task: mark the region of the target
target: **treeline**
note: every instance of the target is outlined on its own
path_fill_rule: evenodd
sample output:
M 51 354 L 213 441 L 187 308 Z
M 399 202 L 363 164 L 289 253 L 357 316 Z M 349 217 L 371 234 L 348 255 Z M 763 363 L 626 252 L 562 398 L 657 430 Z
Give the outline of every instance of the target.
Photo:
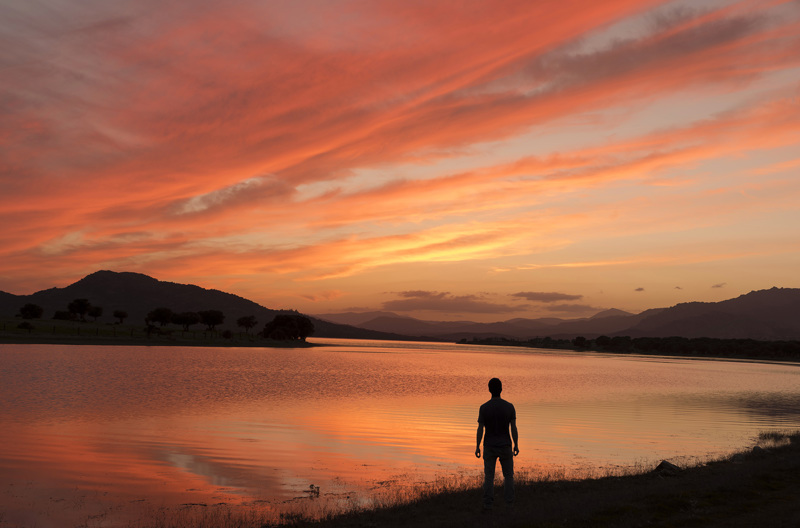
M 632 338 L 628 336 L 600 336 L 594 339 L 588 339 L 580 336 L 573 339 L 554 339 L 550 337 L 538 337 L 523 341 L 503 338 L 474 339 L 470 341 L 461 340 L 465 343 L 555 349 L 604 352 L 624 354 L 629 353 L 674 356 L 686 356 L 759 359 L 800 359 L 800 340 L 766 341 L 746 339 L 693 338 L 677 337 L 646 337 Z
M 149 312 L 144 319 L 147 334 L 169 335 L 171 331 L 169 324 L 181 327 L 184 332 L 189 332 L 194 325 L 203 324 L 207 331 L 213 333 L 225 320 L 225 315 L 222 311 L 213 309 L 184 312 L 176 312 L 166 307 L 157 307 Z M 257 335 L 268 339 L 284 341 L 291 340 L 304 340 L 313 334 L 314 326 L 311 320 L 299 314 L 277 314 Z M 104 314 L 102 307 L 92 305 L 88 299 L 76 299 L 67 304 L 66 310 L 56 310 L 53 317 L 54 320 L 86 322 L 86 316 L 91 317 L 95 321 Z M 17 327 L 31 332 L 34 328 L 30 321 L 43 318 L 44 311 L 42 307 L 32 303 L 28 303 L 21 307 L 17 316 L 26 320 Z M 236 322 L 238 327 L 243 328 L 246 334 L 250 334 L 251 329 L 257 326 L 258 322 L 254 315 L 239 317 Z M 130 316 L 125 310 L 115 310 L 112 315 L 120 326 Z M 225 338 L 233 338 L 233 333 L 229 330 L 224 330 L 220 335 Z

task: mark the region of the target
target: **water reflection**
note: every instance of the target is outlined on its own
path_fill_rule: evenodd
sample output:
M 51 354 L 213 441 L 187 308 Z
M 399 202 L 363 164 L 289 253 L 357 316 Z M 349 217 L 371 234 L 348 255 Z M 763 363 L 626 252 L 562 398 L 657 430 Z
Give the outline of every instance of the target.
M 519 467 L 543 470 L 555 466 L 577 471 L 609 465 L 727 452 L 747 445 L 761 430 L 798 428 L 800 416 L 798 367 L 785 365 L 622 357 L 444 345 L 393 343 L 351 343 L 336 340 L 336 346 L 310 349 L 222 349 L 134 347 L 0 346 L 0 482 L 10 483 L 0 500 L 7 519 L 43 527 L 50 518 L 57 527 L 72 515 L 119 515 L 131 504 L 231 503 L 255 501 L 277 510 L 315 485 L 331 493 L 368 494 L 378 481 L 406 478 L 429 479 L 440 473 L 481 471 L 472 453 L 478 406 L 489 397 L 485 382 L 494 375 L 504 380 L 504 394 L 517 408 L 521 448 Z

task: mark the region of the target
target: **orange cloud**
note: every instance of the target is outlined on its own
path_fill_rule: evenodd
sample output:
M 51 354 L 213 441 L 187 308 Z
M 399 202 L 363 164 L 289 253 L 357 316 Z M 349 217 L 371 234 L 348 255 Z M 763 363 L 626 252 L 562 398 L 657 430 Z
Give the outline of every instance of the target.
M 301 297 L 305 298 L 313 302 L 323 301 L 327 301 L 331 300 L 336 299 L 344 295 L 342 291 L 323 291 L 316 294 L 310 295 L 301 295 Z
M 731 218 L 731 199 L 716 164 L 739 157 L 771 159 L 736 174 L 729 187 L 742 189 L 749 174 L 770 177 L 765 186 L 783 185 L 787 196 L 796 195 L 795 186 L 777 179 L 795 166 L 778 152 L 799 142 L 796 70 L 800 20 L 796 2 L 728 2 L 719 7 L 677 8 L 671 1 L 568 1 L 544 7 L 525 2 L 416 5 L 398 2 L 345 3 L 324 12 L 245 1 L 188 8 L 168 0 L 160 12 L 145 12 L 139 4 L 123 2 L 93 12 L 62 8 L 59 26 L 35 9 L 7 8 L 0 26 L 0 66 L 11 73 L 0 81 L 7 102 L 0 111 L 1 220 L 6 228 L 0 232 L 0 289 L 19 291 L 15 286 L 46 287 L 104 267 L 191 277 L 287 276 L 296 280 L 331 280 L 398 263 L 496 261 L 509 257 L 565 248 L 586 238 L 649 230 L 654 234 L 687 223 L 685 212 L 710 225 Z M 636 110 L 679 96 L 691 100 L 730 98 L 722 113 L 678 119 L 652 112 L 648 121 L 637 119 Z M 653 212 L 653 186 L 663 191 L 681 215 Z M 680 200 L 670 189 L 698 198 L 720 190 L 722 198 L 703 207 Z M 551 135 L 563 136 L 578 128 L 595 134 L 548 145 Z M 745 202 L 744 212 L 767 214 L 762 203 Z

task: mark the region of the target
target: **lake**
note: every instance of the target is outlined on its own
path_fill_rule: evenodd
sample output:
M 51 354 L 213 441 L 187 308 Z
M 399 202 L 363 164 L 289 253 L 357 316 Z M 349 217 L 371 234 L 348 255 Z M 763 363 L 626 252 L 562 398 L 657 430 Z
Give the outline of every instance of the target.
M 653 466 L 663 459 L 685 464 L 752 446 L 761 431 L 800 430 L 800 366 L 793 364 L 664 358 L 449 344 L 312 339 L 319 347 L 301 349 L 0 345 L 0 524 L 45 527 L 78 523 L 106 527 L 155 510 L 190 504 L 246 504 L 275 511 L 308 510 L 308 503 L 325 497 L 329 508 L 343 503 L 365 503 L 386 490 L 444 477 L 472 479 L 482 471 L 482 463 L 473 455 L 478 406 L 490 397 L 486 384 L 495 375 L 504 382 L 503 397 L 516 405 L 521 453 L 515 461 L 518 470 L 577 478 L 615 468 Z

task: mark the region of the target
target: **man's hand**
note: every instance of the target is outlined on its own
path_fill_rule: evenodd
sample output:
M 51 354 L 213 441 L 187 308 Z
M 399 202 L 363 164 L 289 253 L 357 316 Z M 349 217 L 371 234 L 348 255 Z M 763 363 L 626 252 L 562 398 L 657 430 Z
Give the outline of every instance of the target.
M 516 456 L 519 454 L 519 449 L 517 445 L 515 445 L 513 451 L 513 455 Z
M 480 458 L 481 456 L 481 452 L 480 447 L 476 447 L 475 454 L 476 458 Z

